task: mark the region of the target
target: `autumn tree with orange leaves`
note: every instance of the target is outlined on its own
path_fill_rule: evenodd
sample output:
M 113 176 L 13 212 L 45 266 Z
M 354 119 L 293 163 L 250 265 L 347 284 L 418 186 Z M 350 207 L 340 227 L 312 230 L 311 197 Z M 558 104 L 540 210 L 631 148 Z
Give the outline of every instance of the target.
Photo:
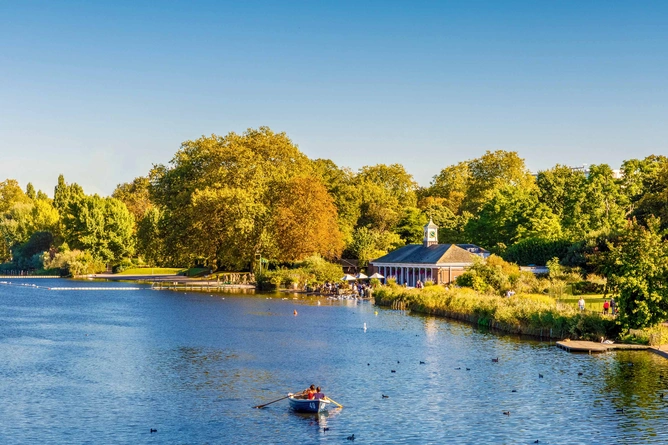
M 276 204 L 273 221 L 276 243 L 281 253 L 280 257 L 289 261 L 298 261 L 315 254 L 319 254 L 326 258 L 331 259 L 339 257 L 343 249 L 343 237 L 338 227 L 337 220 L 337 211 L 332 198 L 322 183 L 318 179 L 310 177 L 298 177 L 289 181 L 281 191 Z

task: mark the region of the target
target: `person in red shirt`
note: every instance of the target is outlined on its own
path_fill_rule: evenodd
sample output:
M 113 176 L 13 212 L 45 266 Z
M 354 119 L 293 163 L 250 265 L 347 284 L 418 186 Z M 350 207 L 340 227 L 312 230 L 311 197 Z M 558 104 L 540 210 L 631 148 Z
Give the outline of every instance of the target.
M 606 316 L 608 313 L 610 305 L 608 301 L 609 300 L 605 300 L 603 306 L 603 312 Z

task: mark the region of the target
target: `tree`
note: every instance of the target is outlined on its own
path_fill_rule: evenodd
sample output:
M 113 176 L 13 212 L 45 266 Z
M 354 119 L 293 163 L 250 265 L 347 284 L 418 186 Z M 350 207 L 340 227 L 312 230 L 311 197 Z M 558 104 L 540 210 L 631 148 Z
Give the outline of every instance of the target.
M 357 258 L 359 262 L 359 267 L 366 267 L 370 261 L 385 255 L 388 251 L 393 250 L 403 245 L 401 238 L 396 233 L 385 231 L 383 232 L 365 227 L 360 227 L 355 230 L 352 241 L 348 247 L 349 257 Z
M 601 231 L 608 233 L 624 228 L 626 220 L 626 210 L 628 206 L 628 199 L 623 193 L 619 182 L 614 176 L 612 169 L 606 164 L 590 165 L 590 171 L 586 181 L 585 190 L 585 197 L 580 206 L 582 211 L 580 221 L 582 231 L 581 238 L 588 232 Z
M 427 219 L 431 219 L 439 228 L 438 233 L 438 239 L 439 243 L 463 243 L 467 242 L 467 238 L 464 232 L 464 229 L 468 221 L 472 216 L 469 212 L 464 212 L 460 215 L 456 215 L 449 207 L 445 198 L 429 196 L 420 200 L 418 206 L 425 215 Z
M 268 257 L 278 252 L 272 233 L 272 210 L 284 185 L 294 177 L 312 176 L 311 163 L 284 133 L 275 133 L 266 127 L 248 130 L 243 134 L 230 133 L 223 137 L 214 135 L 184 142 L 168 166 L 155 166 L 150 175 L 150 196 L 163 213 L 164 252 L 172 263 L 193 264 L 196 258 L 203 258 L 207 264 L 230 267 L 247 267 L 259 252 Z
M 112 194 L 112 197 L 117 199 L 124 203 L 128 209 L 134 216 L 136 222 L 140 221 L 144 216 L 147 210 L 152 207 L 149 192 L 150 181 L 148 177 L 141 176 L 134 179 L 132 182 L 128 183 L 119 184 Z
M 508 186 L 498 190 L 495 196 L 483 206 L 477 216 L 469 220 L 464 230 L 471 241 L 484 247 L 502 252 L 508 246 L 526 238 L 538 237 L 546 239 L 558 239 L 561 235 L 561 230 L 558 220 L 544 204 L 539 204 L 534 190 L 515 186 Z
M 30 198 L 23 192 L 16 180 L 12 179 L 8 179 L 0 183 L 0 215 L 12 208 L 15 204 L 19 204 L 21 203 L 26 204 L 30 202 Z
M 160 229 L 161 221 L 161 212 L 155 207 L 150 207 L 137 224 L 136 241 L 137 254 L 141 256 L 147 264 L 152 266 L 161 265 L 164 260 L 162 238 Z
M 443 199 L 441 204 L 448 208 L 453 214 L 460 214 L 462 209 L 463 202 L 467 195 L 471 175 L 469 167 L 469 161 L 465 161 L 445 168 L 437 175 L 433 179 L 429 188 L 425 190 L 425 195 Z
M 355 175 L 350 169 L 337 167 L 335 163 L 330 160 L 324 159 L 317 159 L 311 162 L 314 174 L 326 188 L 333 200 L 337 210 L 339 229 L 342 233 L 345 243 L 348 244 L 352 239 L 352 234 L 355 227 L 360 216 L 360 208 L 362 196 L 362 191 L 357 185 L 355 181 Z
M 462 209 L 475 214 L 488 202 L 495 196 L 498 190 L 509 186 L 527 190 L 535 190 L 535 181 L 530 172 L 526 169 L 524 161 L 517 153 L 500 150 L 493 152 L 487 151 L 483 156 L 468 162 L 469 176 L 465 199 L 462 205 Z
M 633 199 L 635 207 L 633 213 L 640 223 L 645 224 L 653 216 L 660 218 L 662 225 L 662 230 L 668 228 L 668 161 L 652 163 L 652 170 L 645 175 L 642 182 L 643 194 L 637 194 Z
M 394 232 L 398 234 L 405 244 L 417 244 L 422 243 L 424 234 L 424 227 L 428 222 L 427 216 L 417 208 L 408 207 L 403 210 L 403 214 Z
M 610 247 L 605 266 L 605 271 L 610 285 L 618 294 L 619 320 L 625 328 L 641 328 L 650 327 L 668 319 L 668 242 L 663 238 L 664 234 L 660 229 L 660 220 L 652 216 L 647 222 L 647 227 L 642 226 L 634 220 L 630 221 L 616 245 Z
M 26 191 L 25 193 L 27 197 L 33 200 L 36 199 L 36 192 L 34 186 L 29 182 L 26 187 Z
M 124 257 L 132 254 L 134 250 L 132 234 L 135 221 L 125 205 L 115 198 L 103 198 L 96 195 L 82 197 L 69 203 L 69 211 L 64 221 L 66 241 L 72 248 L 87 251 L 95 258 L 107 262 L 115 263 Z
M 337 224 L 337 211 L 332 199 L 323 185 L 315 178 L 302 177 L 304 178 L 294 178 L 286 184 L 277 200 L 273 215 L 273 224 L 276 242 L 279 250 L 279 259 L 285 261 L 298 261 L 316 254 L 331 259 L 340 257 L 343 247 L 343 240 Z
M 58 178 L 58 182 L 54 190 L 53 206 L 61 213 L 61 215 L 68 211 L 69 204 L 74 201 L 85 196 L 82 187 L 75 183 L 71 184 L 72 185 L 66 183 L 62 174 L 60 174 Z

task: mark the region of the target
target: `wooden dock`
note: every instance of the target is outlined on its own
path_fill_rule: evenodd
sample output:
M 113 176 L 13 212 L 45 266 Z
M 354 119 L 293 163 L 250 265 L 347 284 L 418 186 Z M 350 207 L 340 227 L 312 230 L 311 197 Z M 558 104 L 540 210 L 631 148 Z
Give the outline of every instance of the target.
M 560 341 L 556 342 L 557 346 L 569 352 L 576 352 L 593 353 L 606 352 L 612 350 L 646 350 L 651 348 L 647 345 L 627 344 L 607 344 L 588 341 L 570 340 L 572 341 Z

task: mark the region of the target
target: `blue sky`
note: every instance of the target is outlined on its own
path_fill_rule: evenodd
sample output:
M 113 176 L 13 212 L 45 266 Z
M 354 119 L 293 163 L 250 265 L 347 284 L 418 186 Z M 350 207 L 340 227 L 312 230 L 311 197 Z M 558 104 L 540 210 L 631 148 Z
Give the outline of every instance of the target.
M 0 2 L 0 179 L 16 178 L 23 186 L 29 181 L 51 194 L 59 173 L 69 182 L 79 182 L 88 193 L 110 194 L 116 185 L 147 173 L 154 163 L 167 163 L 184 140 L 265 125 L 287 133 L 310 158 L 325 157 L 352 168 L 381 163 L 402 163 L 423 186 L 445 166 L 498 149 L 518 151 L 533 171 L 560 164 L 608 163 L 616 168 L 625 159 L 668 153 L 668 2 L 563 1 L 355 2 L 88 1 Z

